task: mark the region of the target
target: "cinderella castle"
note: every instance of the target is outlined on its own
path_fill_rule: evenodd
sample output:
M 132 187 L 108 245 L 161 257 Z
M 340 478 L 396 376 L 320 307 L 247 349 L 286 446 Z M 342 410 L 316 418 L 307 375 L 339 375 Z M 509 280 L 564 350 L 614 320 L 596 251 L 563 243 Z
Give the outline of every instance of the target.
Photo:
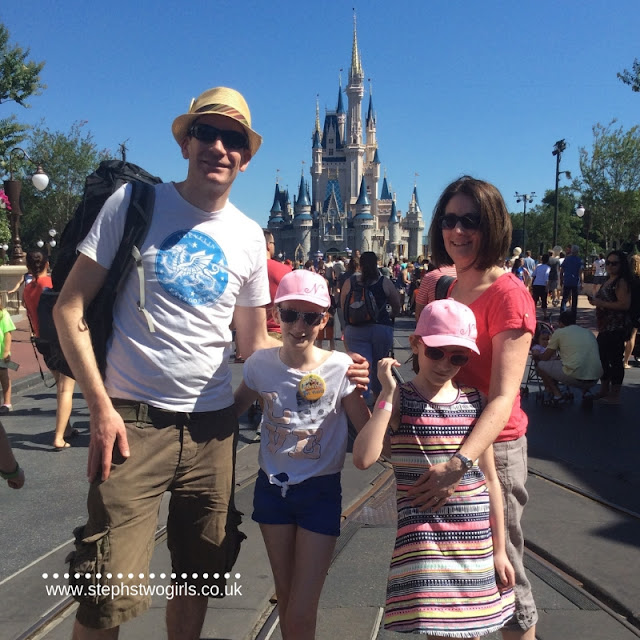
M 277 183 L 267 228 L 274 234 L 277 251 L 287 258 L 303 262 L 320 254 L 350 254 L 352 250 L 373 251 L 384 261 L 389 257 L 415 258 L 422 253 L 422 238 L 425 226 L 415 185 L 405 216 L 397 207 L 385 173 L 380 190 L 380 158 L 376 136 L 377 120 L 370 94 L 366 118 L 363 122 L 364 73 L 358 48 L 356 28 L 354 23 L 352 53 L 346 90 L 347 112 L 344 107 L 342 86 L 339 87 L 337 105 L 334 111 L 327 111 L 321 129 L 318 103 L 316 106 L 316 121 L 312 137 L 311 188 L 303 173 L 292 207 L 289 193 Z

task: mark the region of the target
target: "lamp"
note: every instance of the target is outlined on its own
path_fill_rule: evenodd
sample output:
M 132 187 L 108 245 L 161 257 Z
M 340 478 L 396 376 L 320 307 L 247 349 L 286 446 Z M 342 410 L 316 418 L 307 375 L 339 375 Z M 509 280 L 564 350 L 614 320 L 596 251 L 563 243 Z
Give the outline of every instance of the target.
M 35 188 L 40 191 L 45 190 L 50 180 L 43 170 L 41 164 L 36 162 L 21 148 L 16 147 L 9 152 L 9 180 L 4 180 L 4 190 L 9 200 L 11 207 L 10 219 L 11 233 L 11 244 L 12 248 L 11 253 L 10 264 L 24 264 L 25 259 L 19 234 L 20 218 L 22 214 L 20 206 L 20 196 L 22 185 L 21 180 L 14 180 L 12 163 L 13 155 L 17 152 L 22 153 L 23 157 L 36 166 L 36 171 L 32 177 L 32 183 Z
M 561 174 L 565 174 L 568 179 L 571 179 L 571 173 L 568 171 L 560 171 L 560 164 L 562 153 L 566 148 L 566 143 L 563 138 L 555 143 L 552 155 L 556 156 L 555 194 L 554 224 L 553 229 L 553 246 L 557 246 L 558 216 L 558 211 L 559 203 L 558 199 L 559 185 L 559 178 Z
M 589 255 L 588 249 L 589 247 L 589 239 L 591 228 L 591 212 L 587 211 L 582 204 L 579 204 L 575 212 L 577 216 L 581 219 L 584 217 L 587 224 L 586 242 L 585 249 L 585 266 L 586 268 Z

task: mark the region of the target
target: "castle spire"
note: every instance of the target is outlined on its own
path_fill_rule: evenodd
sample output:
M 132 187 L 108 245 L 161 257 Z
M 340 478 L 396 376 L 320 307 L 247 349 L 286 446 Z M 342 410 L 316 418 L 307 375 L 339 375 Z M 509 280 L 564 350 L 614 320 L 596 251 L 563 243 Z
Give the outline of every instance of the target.
M 341 82 L 340 82 L 338 94 L 338 99 L 336 111 L 337 114 L 344 114 L 345 112 L 343 104 L 342 93 L 342 89 Z
M 319 104 L 319 97 L 317 93 L 316 100 L 316 112 L 315 129 L 316 133 L 321 131 L 320 127 Z
M 352 56 L 350 72 L 350 79 L 356 76 L 362 76 L 363 72 L 359 53 L 357 39 L 356 16 L 354 11 L 353 21 L 354 23 L 353 35 Z

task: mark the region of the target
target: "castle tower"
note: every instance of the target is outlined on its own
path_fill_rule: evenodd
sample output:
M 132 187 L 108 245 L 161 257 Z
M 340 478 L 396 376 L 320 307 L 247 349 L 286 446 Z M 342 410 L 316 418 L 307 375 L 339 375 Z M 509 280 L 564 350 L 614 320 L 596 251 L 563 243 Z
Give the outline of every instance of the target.
M 347 186 L 347 203 L 353 205 L 358 197 L 361 177 L 363 176 L 363 169 L 365 146 L 363 142 L 363 130 L 361 112 L 361 105 L 364 94 L 364 74 L 358 49 L 355 16 L 354 17 L 354 25 L 351 66 L 349 72 L 349 82 L 346 89 L 348 100 L 348 112 L 346 137 L 345 141 L 347 164 L 347 172 L 349 179 Z
M 304 179 L 304 174 L 302 174 L 300 181 L 298 196 L 294 204 L 294 210 L 293 227 L 295 234 L 295 240 L 296 246 L 301 246 L 304 254 L 304 260 L 308 259 L 311 255 L 311 239 L 313 223 L 313 219 L 311 213 L 311 205 L 307 186 Z M 295 259 L 301 259 L 297 255 Z
M 421 253 L 422 247 L 422 238 L 425 226 L 418 198 L 417 189 L 415 185 L 414 188 L 404 224 L 405 229 L 409 231 L 408 246 L 408 258 L 415 259 Z
M 356 214 L 353 219 L 353 223 L 355 231 L 355 249 L 359 249 L 361 252 L 373 250 L 372 235 L 374 220 L 371 211 L 371 203 L 367 193 L 367 187 L 365 178 L 363 175 L 361 182 L 358 198 L 356 202 Z
M 387 249 L 388 252 L 394 254 L 394 256 L 398 256 L 398 248 L 401 241 L 399 219 L 398 221 L 396 204 L 394 200 L 392 200 L 390 217 L 388 222 L 389 236 L 389 241 Z M 385 179 L 385 187 L 386 185 L 386 177 Z
M 319 114 L 319 104 L 316 100 L 316 117 L 315 128 L 312 140 L 312 162 L 311 173 L 313 177 L 313 205 L 316 212 L 322 211 L 322 202 L 320 182 L 323 171 L 322 148 L 322 144 Z
M 278 183 L 276 183 L 273 203 L 270 212 L 270 217 L 268 223 L 268 229 L 273 233 L 281 228 L 284 223 L 283 212 L 281 202 L 281 194 Z

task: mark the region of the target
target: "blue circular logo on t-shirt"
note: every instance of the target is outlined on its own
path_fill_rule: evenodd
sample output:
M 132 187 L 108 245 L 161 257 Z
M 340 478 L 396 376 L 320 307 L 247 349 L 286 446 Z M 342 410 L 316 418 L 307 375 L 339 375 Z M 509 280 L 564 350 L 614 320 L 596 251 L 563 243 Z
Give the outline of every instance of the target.
M 218 243 L 212 238 L 196 230 L 181 230 L 170 235 L 162 244 L 157 253 L 156 260 L 156 273 L 159 283 L 170 295 L 191 306 L 205 305 L 215 302 L 224 292 L 228 283 L 227 260 Z

